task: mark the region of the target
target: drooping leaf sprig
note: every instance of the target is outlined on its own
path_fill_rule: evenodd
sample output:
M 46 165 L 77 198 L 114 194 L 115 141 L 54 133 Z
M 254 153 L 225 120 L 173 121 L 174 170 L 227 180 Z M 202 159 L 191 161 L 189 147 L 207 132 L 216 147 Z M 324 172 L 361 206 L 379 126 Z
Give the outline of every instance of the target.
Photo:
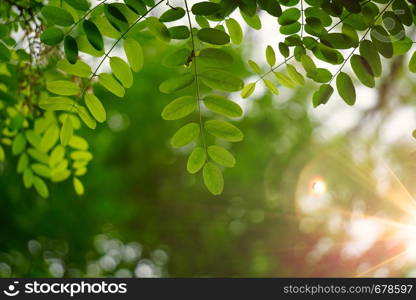
M 412 0 L 215 0 L 208 1 L 128 0 L 121 1 L 103 0 L 93 4 L 90 0 L 54 0 L 44 1 L 4 0 L 0 7 L 0 161 L 4 161 L 9 154 L 16 157 L 16 168 L 26 188 L 33 187 L 43 198 L 49 195 L 48 182 L 57 183 L 71 178 L 76 194 L 83 195 L 84 187 L 81 179 L 94 155 L 89 150 L 88 141 L 77 132 L 83 126 L 93 129 L 106 120 L 108 103 L 96 95 L 92 86 L 98 84 L 119 98 L 134 84 L 133 72 L 139 72 L 144 66 L 147 45 L 142 45 L 131 33 L 145 31 L 174 48 L 161 62 L 165 66 L 174 69 L 180 74 L 170 78 L 164 78 L 159 87 L 161 93 L 173 96 L 160 114 L 164 120 L 183 120 L 183 124 L 174 130 L 170 145 L 176 148 L 184 148 L 188 155 L 186 170 L 192 174 L 201 173 L 206 187 L 214 195 L 220 195 L 224 188 L 223 171 L 236 165 L 237 161 L 230 149 L 231 143 L 243 141 L 244 135 L 237 124 L 244 111 L 233 99 L 236 92 L 243 98 L 251 97 L 261 81 L 271 93 L 278 95 L 281 88 L 294 88 L 304 85 L 308 79 L 320 84 L 311 100 L 314 107 L 327 103 L 336 89 L 340 97 L 350 106 L 357 102 L 355 86 L 359 83 L 371 88 L 376 87 L 376 78 L 383 76 L 382 60 L 409 53 L 413 45 L 412 34 L 415 24 L 416 2 Z M 242 52 L 236 51 L 245 40 L 244 26 L 260 32 L 264 15 L 274 18 L 279 35 L 279 44 L 266 46 L 264 65 L 249 59 L 248 66 L 259 78 L 245 84 L 240 76 L 232 71 L 235 58 Z M 409 70 L 416 73 L 416 53 L 409 59 Z M 123 47 L 124 56 L 112 54 L 117 47 Z M 101 72 L 101 67 L 108 63 L 111 72 Z M 91 69 L 91 60 L 96 60 L 97 67 Z M 350 63 L 352 73 L 344 69 Z M 335 66 L 332 72 L 327 64 Z

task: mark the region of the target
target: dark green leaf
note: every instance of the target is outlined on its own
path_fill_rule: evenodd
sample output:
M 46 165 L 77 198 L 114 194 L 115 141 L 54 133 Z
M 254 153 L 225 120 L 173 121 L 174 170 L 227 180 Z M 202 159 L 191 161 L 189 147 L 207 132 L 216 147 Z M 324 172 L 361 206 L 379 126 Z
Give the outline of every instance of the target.
M 229 43 L 230 41 L 230 37 L 224 32 L 220 30 L 211 28 L 203 28 L 198 31 L 197 35 L 200 40 L 207 43 L 218 45 L 224 45 Z
M 62 8 L 48 5 L 49 6 L 44 6 L 41 11 L 43 16 L 44 16 L 47 21 L 52 24 L 56 24 L 62 26 L 69 26 L 73 24 L 74 20 L 72 16 L 69 12 Z
M 326 104 L 331 96 L 333 94 L 334 90 L 331 86 L 327 84 L 324 84 L 320 86 L 319 90 L 314 93 L 313 96 L 313 106 L 316 107 L 322 104 Z
M 83 23 L 83 28 L 88 40 L 90 43 L 96 50 L 100 51 L 104 48 L 104 43 L 103 38 L 97 26 L 92 22 L 88 20 L 84 20 Z
M 356 100 L 356 95 L 355 88 L 351 79 L 349 75 L 343 72 L 340 72 L 336 79 L 336 84 L 338 92 L 341 97 L 346 103 L 350 105 L 354 105 Z
M 65 56 L 67 59 L 71 64 L 75 64 L 77 62 L 78 56 L 78 46 L 76 40 L 71 36 L 67 35 L 64 40 L 64 48 Z
M 46 44 L 51 46 L 59 44 L 63 39 L 64 38 L 64 34 L 62 30 L 58 28 L 54 27 L 49 27 L 41 34 L 40 38 L 42 42 Z

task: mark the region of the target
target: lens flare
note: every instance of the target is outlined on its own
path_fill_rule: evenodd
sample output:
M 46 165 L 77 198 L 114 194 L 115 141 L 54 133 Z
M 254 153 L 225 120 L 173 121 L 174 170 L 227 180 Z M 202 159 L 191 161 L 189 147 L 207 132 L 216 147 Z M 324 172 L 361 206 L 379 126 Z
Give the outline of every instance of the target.
M 325 181 L 322 177 L 318 176 L 316 176 L 310 181 L 309 188 L 309 194 L 312 196 L 318 197 L 321 196 L 325 194 L 327 190 L 327 186 Z

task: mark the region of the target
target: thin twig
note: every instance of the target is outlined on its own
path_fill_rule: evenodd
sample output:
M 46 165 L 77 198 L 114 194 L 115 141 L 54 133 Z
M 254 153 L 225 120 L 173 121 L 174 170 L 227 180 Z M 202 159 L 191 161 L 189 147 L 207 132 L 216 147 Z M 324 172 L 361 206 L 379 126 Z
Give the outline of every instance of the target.
M 200 101 L 201 101 L 200 94 L 199 83 L 199 79 L 197 65 L 197 61 L 195 53 L 195 44 L 193 31 L 187 0 L 184 0 L 186 10 L 188 19 L 189 27 L 191 33 L 192 53 L 194 69 L 194 73 L 196 88 L 196 95 L 197 99 L 198 109 L 200 128 L 204 150 L 207 151 L 207 148 L 205 136 L 205 132 L 203 127 L 203 123 L 201 110 L 201 106 Z

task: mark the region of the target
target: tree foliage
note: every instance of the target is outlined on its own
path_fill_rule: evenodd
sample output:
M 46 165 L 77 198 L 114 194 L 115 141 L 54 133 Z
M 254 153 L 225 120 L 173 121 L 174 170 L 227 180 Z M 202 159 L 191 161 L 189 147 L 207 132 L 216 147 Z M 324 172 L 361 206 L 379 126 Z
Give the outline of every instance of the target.
M 260 83 L 277 96 L 280 88 L 295 88 L 305 84 L 306 78 L 319 84 L 311 100 L 314 107 L 327 103 L 336 89 L 346 104 L 353 105 L 356 101 L 355 85 L 359 82 L 370 88 L 376 87 L 376 79 L 382 75 L 382 60 L 408 53 L 413 45 L 410 33 L 415 23 L 416 2 L 411 0 L 242 0 L 182 1 L 180 5 L 173 6 L 166 0 L 145 0 L 103 1 L 96 3 L 86 0 L 15 0 L 4 0 L 0 7 L 0 124 L 1 130 L 0 161 L 7 159 L 10 155 L 17 158 L 17 172 L 21 174 L 25 188 L 34 188 L 43 197 L 48 197 L 48 181 L 57 183 L 71 178 L 76 194 L 83 195 L 84 187 L 81 179 L 93 157 L 87 141 L 76 132 L 83 126 L 93 129 L 106 120 L 106 109 L 112 105 L 96 95 L 93 86 L 97 84 L 119 97 L 123 97 L 126 90 L 133 85 L 134 72 L 140 72 L 146 61 L 142 45 L 134 38 L 134 33 L 145 32 L 170 45 L 174 50 L 161 60 L 162 65 L 179 70 L 179 75 L 163 79 L 159 86 L 160 93 L 172 94 L 172 101 L 160 112 L 164 120 L 184 120 L 171 138 L 171 145 L 176 148 L 184 147 L 189 154 L 187 169 L 192 174 L 200 172 L 207 188 L 214 195 L 221 194 L 224 186 L 223 168 L 232 168 L 237 162 L 229 149 L 230 143 L 243 141 L 244 135 L 235 122 L 244 115 L 241 107 L 229 98 L 230 93 L 239 92 L 242 98 L 250 97 Z M 245 83 L 239 74 L 228 71 L 244 39 L 243 27 L 236 13 L 253 30 L 262 30 L 262 16 L 269 15 L 275 19 L 280 41 L 278 45 L 268 45 L 264 51 L 264 60 L 267 66 L 249 59 L 248 64 L 258 79 Z M 409 71 L 416 72 L 416 59 L 414 54 L 409 61 Z M 122 57 L 116 55 L 114 49 L 120 47 L 124 50 Z M 108 62 L 111 72 L 104 72 L 102 66 Z M 351 65 L 353 75 L 344 71 L 347 64 Z M 336 66 L 336 71 L 331 71 L 327 64 Z M 187 95 L 175 96 L 178 91 Z

